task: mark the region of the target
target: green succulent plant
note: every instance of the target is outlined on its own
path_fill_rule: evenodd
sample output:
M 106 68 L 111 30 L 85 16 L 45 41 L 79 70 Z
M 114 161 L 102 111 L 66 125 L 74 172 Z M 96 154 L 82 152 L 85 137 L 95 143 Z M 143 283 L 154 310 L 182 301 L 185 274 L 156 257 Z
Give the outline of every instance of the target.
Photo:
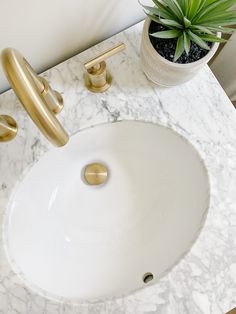
M 177 61 L 184 52 L 184 50 L 188 56 L 192 41 L 204 49 L 211 50 L 207 42 L 225 42 L 225 39 L 217 37 L 216 32 L 227 33 L 231 33 L 236 30 L 228 26 L 236 24 L 236 11 L 232 10 L 232 6 L 236 4 L 236 0 L 152 0 L 154 3 L 154 7 L 147 6 L 142 4 L 145 12 L 151 20 L 166 27 L 166 30 L 153 33 L 149 35 L 156 37 L 168 39 L 173 38 L 177 39 L 174 61 Z

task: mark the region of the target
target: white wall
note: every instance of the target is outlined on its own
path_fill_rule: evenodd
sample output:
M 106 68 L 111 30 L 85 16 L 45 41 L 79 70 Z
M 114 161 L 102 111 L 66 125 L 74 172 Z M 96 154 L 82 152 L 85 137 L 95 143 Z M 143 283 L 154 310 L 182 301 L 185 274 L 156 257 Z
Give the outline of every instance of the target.
M 222 86 L 225 90 L 229 97 L 232 101 L 236 101 L 236 57 L 235 59 L 236 53 L 236 31 L 231 37 L 222 50 L 211 66 L 211 68 L 213 72 L 219 81 Z
M 0 0 L 0 50 L 6 47 L 14 47 L 20 51 L 37 71 L 42 71 L 56 64 L 106 38 L 143 19 L 144 13 L 137 0 Z M 8 86 L 1 68 L 0 71 L 0 93 L 8 88 Z

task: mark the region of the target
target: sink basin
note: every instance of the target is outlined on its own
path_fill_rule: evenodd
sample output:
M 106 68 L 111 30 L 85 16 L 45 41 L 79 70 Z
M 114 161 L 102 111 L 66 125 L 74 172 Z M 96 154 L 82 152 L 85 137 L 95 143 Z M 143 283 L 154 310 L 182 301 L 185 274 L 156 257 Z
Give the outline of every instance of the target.
M 209 185 L 207 172 L 203 162 L 194 147 L 184 138 L 171 129 L 155 124 L 140 122 L 125 121 L 117 123 L 106 124 L 86 129 L 74 135 L 65 147 L 53 149 L 48 152 L 28 170 L 13 192 L 5 215 L 3 232 L 5 249 L 11 266 L 28 287 L 47 297 L 59 300 L 70 300 L 74 302 L 101 300 L 120 296 L 154 283 L 174 266 L 190 248 L 197 237 L 204 222 L 209 204 Z M 96 186 L 90 185 L 84 180 L 84 168 L 93 162 L 102 163 L 108 170 L 108 178 L 105 183 Z

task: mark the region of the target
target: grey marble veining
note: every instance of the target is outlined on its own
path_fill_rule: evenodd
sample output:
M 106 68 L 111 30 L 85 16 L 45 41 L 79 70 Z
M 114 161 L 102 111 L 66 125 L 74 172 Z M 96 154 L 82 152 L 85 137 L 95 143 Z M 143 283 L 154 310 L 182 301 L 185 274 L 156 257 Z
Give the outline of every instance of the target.
M 1 240 L 0 247 L 0 314 L 142 314 L 222 314 L 236 306 L 236 111 L 208 67 L 191 81 L 183 85 L 167 89 L 156 86 L 147 80 L 140 67 L 139 50 L 142 27 L 140 23 L 117 35 L 51 69 L 43 74 L 49 80 L 53 87 L 63 94 L 65 107 L 58 117 L 67 130 L 72 134 L 84 128 L 107 122 L 114 122 L 125 119 L 149 121 L 171 127 L 184 136 L 197 148 L 205 162 L 209 172 L 211 187 L 211 205 L 205 225 L 198 239 L 188 254 L 173 270 L 156 284 L 121 299 L 111 300 L 103 303 L 78 305 L 56 303 L 35 294 L 24 286 L 8 265 Z M 11 90 L 0 96 L 0 114 L 11 114 L 17 121 L 19 125 L 18 135 L 14 141 L 0 145 L 0 222 L 1 222 L 12 190 L 27 168 L 39 159 L 51 146 L 30 120 Z M 125 42 L 127 49 L 111 58 L 107 63 L 113 77 L 113 86 L 105 94 L 93 94 L 85 89 L 83 81 L 83 62 L 97 53 L 120 41 Z

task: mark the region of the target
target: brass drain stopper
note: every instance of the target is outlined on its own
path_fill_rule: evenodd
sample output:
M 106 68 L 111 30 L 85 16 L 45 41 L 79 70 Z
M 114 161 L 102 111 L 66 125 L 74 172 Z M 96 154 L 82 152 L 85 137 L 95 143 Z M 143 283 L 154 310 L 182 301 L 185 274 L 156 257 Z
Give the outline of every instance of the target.
M 86 165 L 86 166 L 84 170 L 84 178 L 87 184 L 92 185 L 100 185 L 106 182 L 108 178 L 108 171 L 107 167 L 100 163 L 93 163 Z

